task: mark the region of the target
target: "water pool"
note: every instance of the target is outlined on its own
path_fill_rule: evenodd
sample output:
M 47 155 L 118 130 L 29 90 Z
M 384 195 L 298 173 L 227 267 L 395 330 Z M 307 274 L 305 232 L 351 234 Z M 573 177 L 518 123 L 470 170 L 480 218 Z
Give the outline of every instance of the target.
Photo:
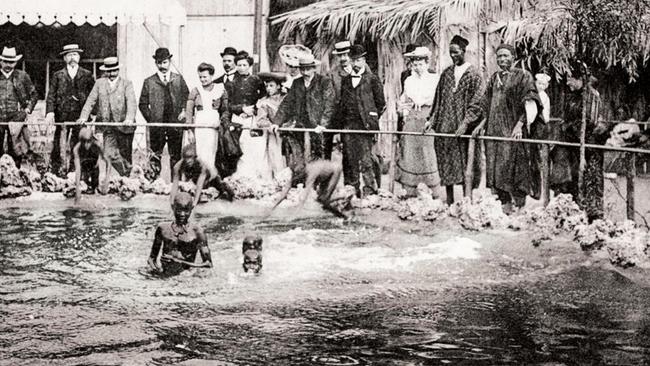
M 176 277 L 163 279 L 150 276 L 145 267 L 156 223 L 171 218 L 165 198 L 140 197 L 124 205 L 106 197 L 76 209 L 59 200 L 4 201 L 0 219 L 0 365 L 391 365 L 650 364 L 650 291 L 595 259 L 586 257 L 569 241 L 558 240 L 537 250 L 527 244 L 525 233 L 505 232 L 470 233 L 447 225 L 402 223 L 387 217 L 357 217 L 347 223 L 310 208 L 303 212 L 288 209 L 261 221 L 258 208 L 249 204 L 213 202 L 198 207 L 196 218 L 206 230 L 215 266 L 212 270 L 188 271 Z M 241 268 L 241 239 L 252 231 L 264 237 L 264 269 L 259 276 L 244 274 Z

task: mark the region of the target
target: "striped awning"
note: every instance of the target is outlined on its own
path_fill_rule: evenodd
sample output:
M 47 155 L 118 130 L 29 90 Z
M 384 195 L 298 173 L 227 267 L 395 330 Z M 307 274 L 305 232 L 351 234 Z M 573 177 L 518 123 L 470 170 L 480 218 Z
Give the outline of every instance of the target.
M 78 25 L 88 24 L 94 26 L 101 24 L 110 25 L 117 23 L 121 24 L 134 23 L 166 24 L 183 25 L 186 21 L 186 10 L 175 0 L 67 0 L 63 1 L 41 0 L 20 0 L 18 1 L 6 1 L 0 8 L 0 25 L 8 23 L 16 25 L 23 23 L 34 25 L 40 24 L 49 25 L 56 23 L 63 25 L 71 23 Z

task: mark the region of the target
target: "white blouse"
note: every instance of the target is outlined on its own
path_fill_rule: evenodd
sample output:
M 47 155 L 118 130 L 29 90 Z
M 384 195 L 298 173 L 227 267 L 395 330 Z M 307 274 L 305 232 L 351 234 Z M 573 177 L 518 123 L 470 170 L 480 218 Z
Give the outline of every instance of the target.
M 411 101 L 417 105 L 425 105 L 432 106 L 433 101 L 438 83 L 440 78 L 438 74 L 426 72 L 419 76 L 414 72 L 408 77 L 407 77 L 404 83 L 404 90 L 402 98 L 406 97 L 404 101 L 405 102 Z

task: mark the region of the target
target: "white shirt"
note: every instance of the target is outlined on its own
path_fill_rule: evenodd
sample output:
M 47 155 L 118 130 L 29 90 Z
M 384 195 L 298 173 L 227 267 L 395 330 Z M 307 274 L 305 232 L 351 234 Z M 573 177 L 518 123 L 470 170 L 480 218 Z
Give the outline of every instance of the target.
M 169 70 L 165 73 L 163 73 L 159 71 L 157 73 L 160 79 L 163 83 L 169 83 L 167 82 L 171 81 L 171 70 Z
M 464 74 L 471 65 L 470 63 L 465 62 L 465 63 L 459 66 L 454 66 L 454 74 L 455 82 L 454 91 L 458 86 L 460 80 Z
M 8 79 L 11 75 L 13 72 L 13 70 L 8 73 L 7 74 L 4 70 L 0 70 L 5 77 L 6 78 Z
M 356 88 L 359 84 L 361 80 L 362 75 L 365 71 L 365 67 L 363 67 L 358 71 L 360 72 L 356 73 L 352 70 L 353 71 L 349 74 L 352 76 L 352 82 L 353 88 Z
M 73 79 L 74 79 L 77 73 L 79 68 L 78 65 L 74 66 L 67 65 L 67 70 L 68 74 L 72 80 Z
M 224 81 L 233 81 L 236 71 L 236 69 L 233 69 L 232 71 L 225 74 Z
M 353 72 L 352 67 L 352 66 L 348 64 L 347 66 L 343 67 L 343 69 L 347 74 L 351 74 Z
M 115 78 L 112 82 L 110 78 L 107 78 L 109 83 L 110 89 L 111 90 L 115 90 L 116 88 L 117 83 L 119 80 L 119 76 Z
M 311 79 L 303 78 L 304 80 L 304 84 L 306 89 L 308 89 L 310 86 L 311 82 L 313 79 L 313 78 Z
M 419 106 L 426 105 L 430 106 L 432 105 L 440 75 L 426 71 L 419 77 L 414 71 L 409 77 L 407 77 L 404 83 L 404 89 L 403 96 L 409 99 L 415 104 Z M 408 99 L 403 101 L 408 102 Z

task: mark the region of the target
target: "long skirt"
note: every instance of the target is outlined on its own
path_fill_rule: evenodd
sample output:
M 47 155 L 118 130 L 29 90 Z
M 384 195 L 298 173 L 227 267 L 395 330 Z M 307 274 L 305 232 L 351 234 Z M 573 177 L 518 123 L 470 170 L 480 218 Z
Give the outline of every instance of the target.
M 197 155 L 197 159 L 203 163 L 208 169 L 212 177 L 217 176 L 217 170 L 215 166 L 215 158 L 218 146 L 218 129 L 220 116 L 218 111 L 210 109 L 197 111 L 195 119 L 195 123 L 200 124 L 211 124 L 216 128 L 196 128 L 194 132 L 195 144 Z
M 399 155 L 397 158 L 396 181 L 400 183 L 409 192 L 413 194 L 418 184 L 423 183 L 432 189 L 439 186 L 440 182 L 437 170 L 435 150 L 433 138 L 429 136 L 401 136 L 399 143 Z M 422 132 L 431 108 L 429 107 L 422 107 L 420 111 L 411 110 L 408 116 L 404 117 L 404 126 L 402 130 L 412 132 Z
M 241 149 L 243 153 L 238 163 L 237 168 L 236 175 L 258 179 L 271 179 L 271 169 L 266 158 L 266 132 L 258 136 L 252 136 L 251 130 L 243 130 L 239 140 Z M 245 127 L 252 127 L 253 123 L 253 118 L 242 118 L 238 116 L 233 116 L 232 121 L 240 124 Z
M 286 166 L 285 158 L 282 154 L 282 140 L 279 133 L 266 132 L 267 141 L 266 150 L 266 161 L 270 168 L 272 174 L 275 179 L 278 175 Z

